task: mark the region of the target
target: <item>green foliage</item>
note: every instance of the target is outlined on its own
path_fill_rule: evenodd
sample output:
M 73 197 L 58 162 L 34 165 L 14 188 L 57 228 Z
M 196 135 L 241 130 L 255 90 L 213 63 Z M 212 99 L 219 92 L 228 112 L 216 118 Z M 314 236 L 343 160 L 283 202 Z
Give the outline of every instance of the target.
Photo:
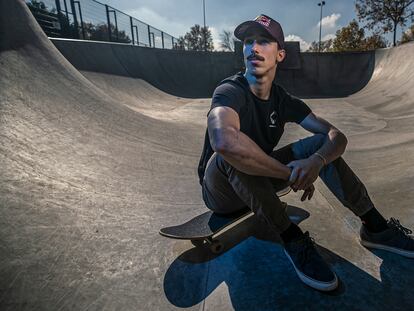
M 408 43 L 406 42 L 414 41 L 414 24 L 412 24 L 410 28 L 402 34 L 401 44 Z
M 333 39 L 328 39 L 330 40 L 321 41 L 321 45 L 320 52 L 332 52 L 333 46 Z M 307 51 L 310 52 L 318 52 L 319 50 L 319 42 L 315 41 L 313 41 Z
M 358 51 L 363 49 L 365 33 L 363 29 L 359 28 L 358 21 L 352 20 L 348 26 L 344 27 L 336 32 L 336 37 L 333 42 L 333 51 Z
M 177 43 L 174 48 L 184 50 L 182 49 L 197 51 L 213 51 L 214 47 L 211 32 L 207 26 L 204 28 L 197 24 L 192 27 L 190 31 L 185 34 L 183 38 L 181 35 L 178 39 Z
M 83 23 L 83 27 L 85 35 L 85 39 L 89 40 L 102 41 L 108 41 L 109 39 L 108 28 L 107 24 L 102 23 L 97 25 L 90 23 Z M 110 24 L 111 35 L 112 41 L 123 43 L 131 43 L 132 41 L 128 35 L 126 35 L 125 31 L 117 31 L 114 25 Z
M 413 6 L 414 0 L 356 0 L 356 9 L 359 20 L 366 22 L 366 27 L 371 30 L 374 30 L 378 33 L 384 33 L 393 32 L 393 45 L 396 46 L 396 34 L 398 25 L 404 27 L 409 20 L 414 21 L 414 13 Z
M 364 50 L 374 50 L 379 48 L 383 48 L 387 47 L 388 43 L 386 39 L 385 39 L 378 33 L 374 33 L 374 34 L 364 40 L 363 45 L 364 43 Z
M 349 25 L 342 28 L 336 32 L 336 37 L 332 39 L 321 42 L 321 52 L 331 52 L 354 51 L 362 51 L 378 49 L 379 48 L 383 48 L 387 46 L 387 42 L 379 33 L 375 33 L 368 37 L 365 37 L 365 33 L 364 29 L 360 28 L 358 23 L 356 20 L 352 20 Z M 319 49 L 318 42 L 313 42 L 308 50 L 310 52 L 318 52 Z
M 175 44 L 173 48 L 173 49 L 180 50 L 185 50 L 186 48 L 186 44 L 185 40 L 183 36 L 180 36 Z
M 30 0 L 30 2 L 27 2 L 27 6 L 28 5 L 30 9 L 34 9 L 47 10 L 47 6 L 42 1 Z
M 361 51 L 374 50 L 379 48 L 383 48 L 387 46 L 387 41 L 378 33 L 374 33 L 369 37 L 366 38 L 364 29 L 360 28 L 358 23 L 356 20 L 352 20 L 348 26 L 344 27 L 336 32 L 336 37 L 333 42 L 333 51 L 337 52 L 344 51 Z

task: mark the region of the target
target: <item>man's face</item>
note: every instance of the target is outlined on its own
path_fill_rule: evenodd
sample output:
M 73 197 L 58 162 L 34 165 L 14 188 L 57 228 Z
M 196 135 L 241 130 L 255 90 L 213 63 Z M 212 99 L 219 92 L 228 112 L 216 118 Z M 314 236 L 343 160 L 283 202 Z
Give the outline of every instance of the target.
M 282 61 L 285 56 L 285 51 L 278 48 L 278 44 L 274 39 L 269 36 L 265 34 L 253 34 L 246 36 L 243 47 L 244 46 L 243 50 L 245 66 L 247 71 L 256 76 L 260 76 L 268 74 L 270 71 L 274 70 L 278 62 Z

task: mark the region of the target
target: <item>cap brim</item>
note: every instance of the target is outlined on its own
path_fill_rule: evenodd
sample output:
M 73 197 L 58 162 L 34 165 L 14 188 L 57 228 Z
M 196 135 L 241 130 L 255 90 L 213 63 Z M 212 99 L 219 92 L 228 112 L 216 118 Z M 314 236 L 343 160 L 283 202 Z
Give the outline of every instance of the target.
M 243 42 L 247 35 L 255 34 L 259 33 L 263 33 L 269 35 L 272 39 L 273 37 L 265 27 L 259 23 L 254 21 L 246 21 L 239 25 L 238 25 L 234 31 L 234 36 Z

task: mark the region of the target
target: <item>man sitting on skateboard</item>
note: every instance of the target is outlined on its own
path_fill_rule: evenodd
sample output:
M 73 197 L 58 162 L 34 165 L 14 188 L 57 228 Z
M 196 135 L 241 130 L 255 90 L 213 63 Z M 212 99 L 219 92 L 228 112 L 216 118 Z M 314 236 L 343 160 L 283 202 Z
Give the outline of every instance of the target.
M 347 144 L 346 136 L 326 120 L 314 114 L 303 101 L 291 95 L 274 82 L 277 66 L 285 57 L 284 36 L 280 23 L 265 15 L 260 15 L 252 21 L 247 21 L 239 25 L 234 32 L 235 36 L 242 41 L 245 66 L 245 73 L 241 72 L 222 81 L 215 90 L 212 99 L 211 108 L 208 113 L 208 129 L 203 150 L 198 169 L 204 201 L 208 208 L 218 213 L 232 213 L 248 205 L 255 215 L 281 236 L 285 252 L 302 281 L 313 288 L 326 291 L 335 289 L 338 284 L 337 276 L 318 253 L 307 230 L 304 234 L 300 227 L 290 221 L 276 192 L 288 186 L 295 191 L 304 190 L 301 200 L 311 199 L 315 189 L 313 185 L 318 175 L 341 203 L 362 219 L 360 234 L 361 243 L 368 247 L 384 249 L 408 257 L 414 257 L 414 240 L 407 234 L 412 232 L 403 226 L 395 219 L 385 220 L 372 203 L 365 187 L 341 156 L 344 152 Z M 315 134 L 276 150 L 272 150 L 280 140 L 286 122 L 294 122 Z

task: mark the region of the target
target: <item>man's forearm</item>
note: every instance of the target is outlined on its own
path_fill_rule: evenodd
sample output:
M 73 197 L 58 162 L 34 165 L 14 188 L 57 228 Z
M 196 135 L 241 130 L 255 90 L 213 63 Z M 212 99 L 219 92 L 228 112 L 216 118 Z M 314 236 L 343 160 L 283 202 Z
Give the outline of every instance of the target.
M 330 163 L 339 157 L 344 153 L 347 143 L 347 139 L 344 134 L 337 130 L 331 130 L 327 135 L 324 143 L 320 149 L 317 152 L 323 156 L 326 160 L 326 164 Z M 318 157 L 317 155 L 313 155 L 310 157 Z
M 223 158 L 238 170 L 250 175 L 266 176 L 285 180 L 289 180 L 291 169 L 277 160 L 266 154 L 256 143 L 243 133 L 239 131 L 233 135 L 225 148 L 219 152 Z

